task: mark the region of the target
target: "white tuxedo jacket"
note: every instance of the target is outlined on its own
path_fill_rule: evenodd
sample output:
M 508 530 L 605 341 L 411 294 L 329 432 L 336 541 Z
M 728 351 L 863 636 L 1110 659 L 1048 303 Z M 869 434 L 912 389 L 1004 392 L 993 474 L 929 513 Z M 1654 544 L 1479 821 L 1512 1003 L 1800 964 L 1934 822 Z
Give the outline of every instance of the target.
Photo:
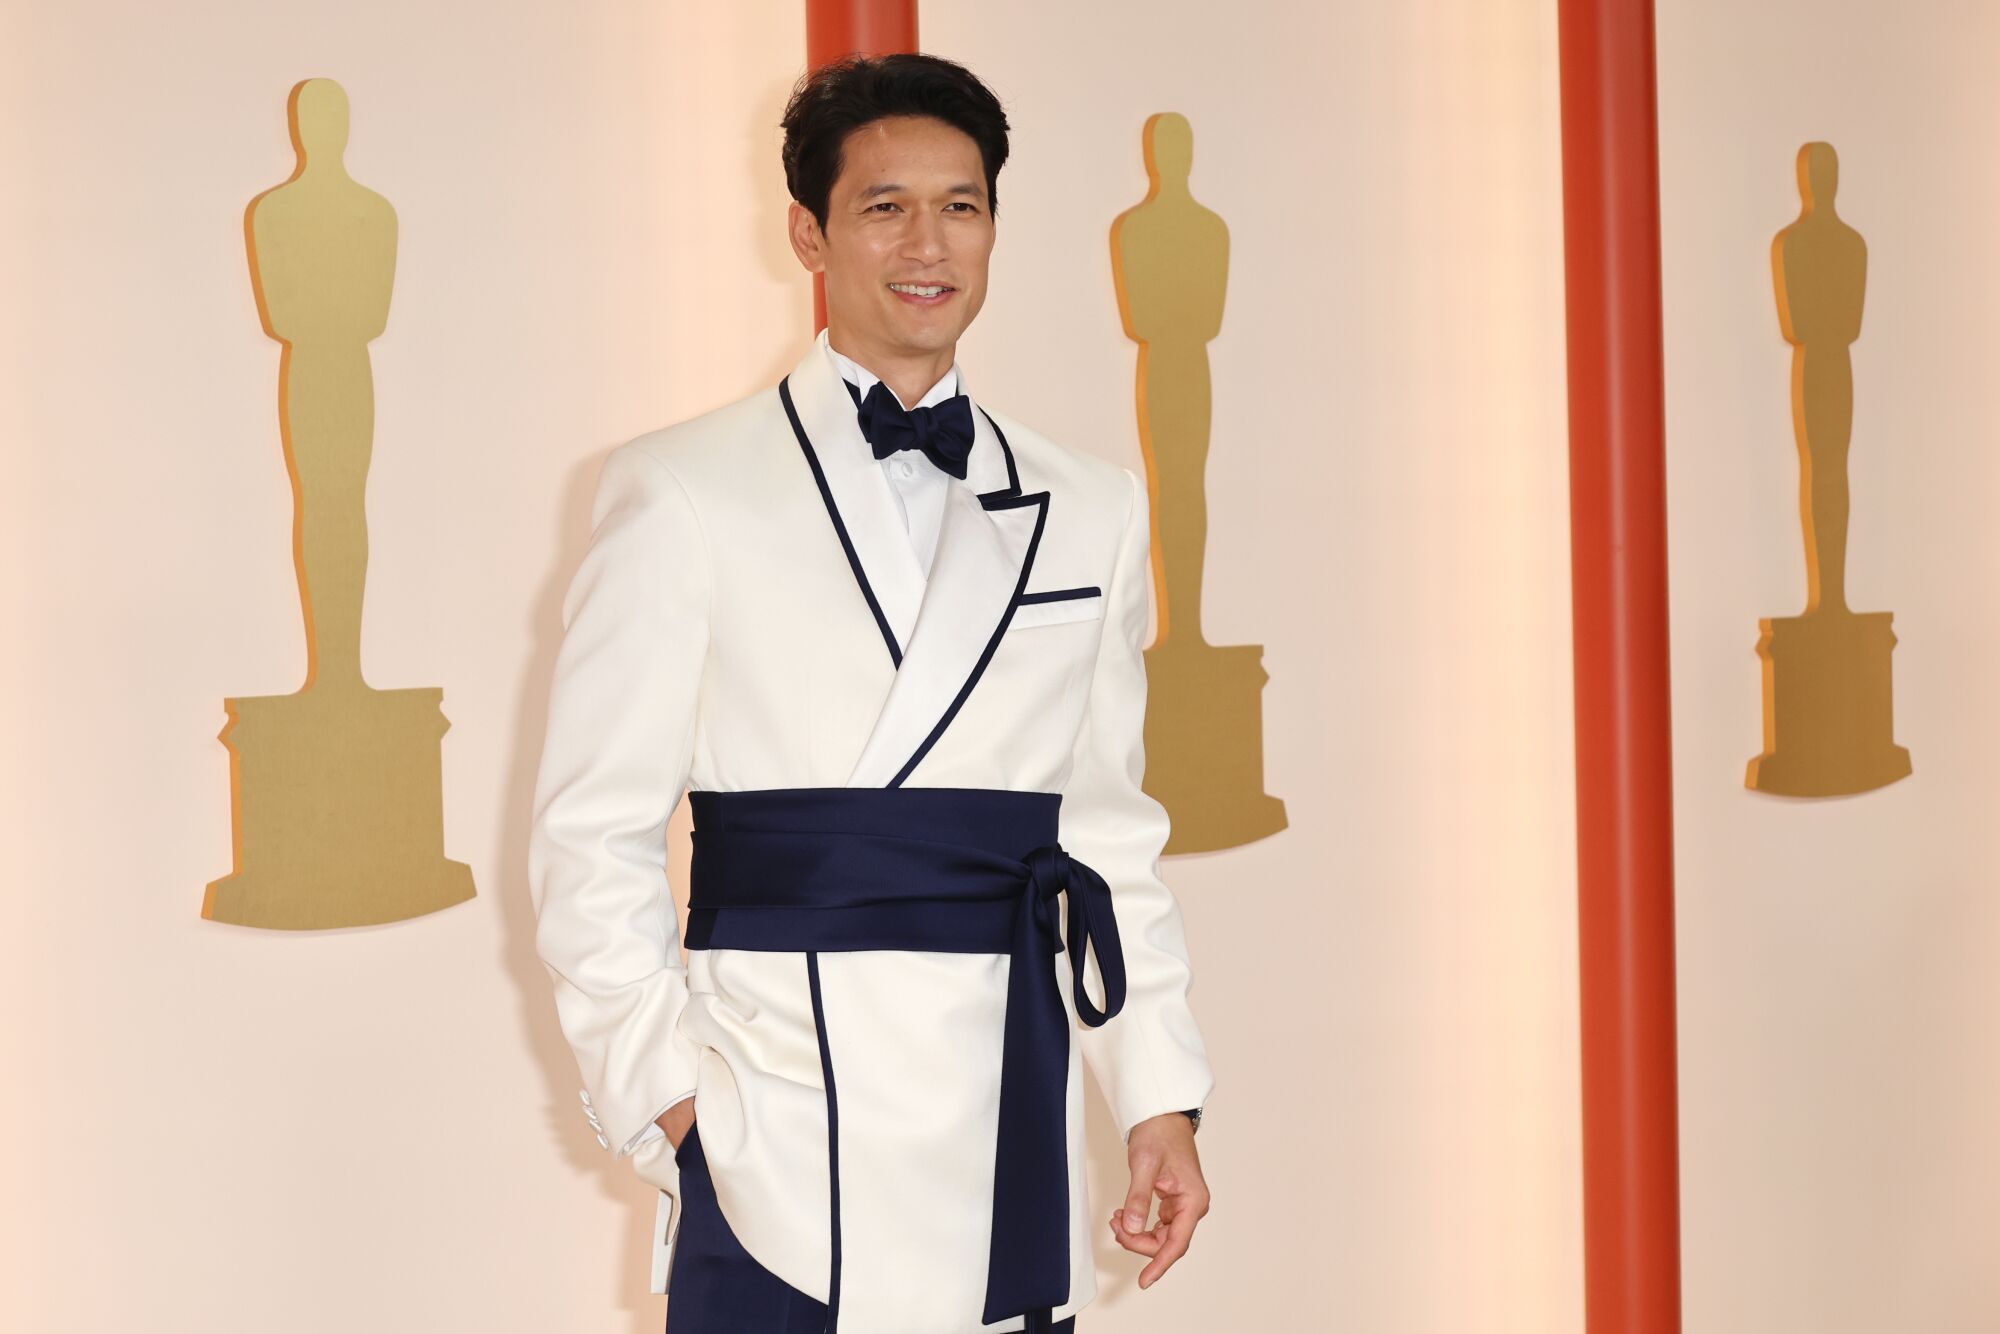
M 1094 1214 L 1086 1197 L 1082 1066 L 1092 1069 L 1124 1134 L 1144 1118 L 1205 1104 L 1214 1080 L 1188 999 L 1192 973 L 1178 905 L 1157 871 L 1169 818 L 1141 788 L 1150 530 L 1147 488 L 1130 469 L 1058 445 L 981 405 L 966 479 L 953 479 L 927 580 L 822 335 L 780 386 L 628 442 L 606 458 L 595 495 L 592 539 L 565 597 L 528 857 L 538 943 L 583 1080 L 582 1109 L 604 1144 L 658 1188 L 651 1289 L 664 1293 L 679 1227 L 679 1170 L 653 1118 L 691 1093 L 718 1202 L 737 1239 L 771 1273 L 822 1302 L 833 1292 L 833 1228 L 840 1230 L 837 1324 L 844 1334 L 967 1334 L 1023 1328 L 1020 1318 L 982 1325 L 1008 955 L 898 951 L 821 952 L 822 1034 L 802 954 L 715 948 L 683 955 L 665 867 L 665 828 L 684 791 L 890 785 L 995 788 L 1061 793 L 1059 842 L 1109 882 L 1128 973 L 1125 1007 L 1099 1029 L 1077 1023 L 1067 960 L 1051 958 L 1072 1023 L 1067 1098 L 1071 1259 L 1069 1315 L 1094 1297 Z M 830 1118 L 821 1037 L 839 1102 Z M 1090 958 L 1084 983 L 1101 1002 L 1102 980 Z M 830 1217 L 838 1161 L 840 1216 Z

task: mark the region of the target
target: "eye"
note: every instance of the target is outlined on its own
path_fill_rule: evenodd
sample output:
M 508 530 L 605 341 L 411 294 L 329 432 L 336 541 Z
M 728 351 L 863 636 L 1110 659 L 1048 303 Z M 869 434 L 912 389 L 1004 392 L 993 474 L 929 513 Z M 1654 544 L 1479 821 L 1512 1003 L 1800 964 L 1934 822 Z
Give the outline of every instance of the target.
M 964 208 L 972 212 L 977 212 L 976 206 L 966 201 L 957 201 L 947 207 L 956 208 Z
M 871 212 L 877 209 L 892 208 L 896 208 L 900 206 L 891 201 L 884 201 L 871 207 Z

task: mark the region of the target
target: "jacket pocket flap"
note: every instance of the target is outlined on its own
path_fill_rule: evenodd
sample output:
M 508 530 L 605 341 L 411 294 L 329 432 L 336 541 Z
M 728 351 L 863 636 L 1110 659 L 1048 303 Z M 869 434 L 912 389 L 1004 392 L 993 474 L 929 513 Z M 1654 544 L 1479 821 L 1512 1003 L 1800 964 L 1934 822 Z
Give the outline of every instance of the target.
M 1016 603 L 1009 625 L 1011 629 L 1097 619 L 1104 615 L 1104 599 L 1098 586 L 1084 587 L 1024 593 Z

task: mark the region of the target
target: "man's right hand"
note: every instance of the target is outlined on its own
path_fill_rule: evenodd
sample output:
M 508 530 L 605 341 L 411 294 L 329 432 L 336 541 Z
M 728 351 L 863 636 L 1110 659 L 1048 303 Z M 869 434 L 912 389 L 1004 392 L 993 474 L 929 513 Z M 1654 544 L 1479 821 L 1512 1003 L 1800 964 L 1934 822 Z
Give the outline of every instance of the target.
M 684 1137 L 696 1119 L 694 1097 L 689 1097 L 675 1104 L 657 1118 L 657 1122 L 673 1147 L 677 1152 Z

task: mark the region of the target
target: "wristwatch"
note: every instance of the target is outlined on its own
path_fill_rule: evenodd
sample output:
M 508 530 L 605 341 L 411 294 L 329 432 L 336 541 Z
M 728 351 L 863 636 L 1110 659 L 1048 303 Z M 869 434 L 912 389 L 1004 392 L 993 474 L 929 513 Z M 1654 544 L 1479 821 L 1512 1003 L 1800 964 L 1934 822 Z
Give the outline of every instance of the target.
M 1198 1107 L 1193 1109 L 1183 1109 L 1183 1114 L 1189 1118 L 1191 1123 L 1191 1131 L 1198 1132 L 1203 1110 Z

